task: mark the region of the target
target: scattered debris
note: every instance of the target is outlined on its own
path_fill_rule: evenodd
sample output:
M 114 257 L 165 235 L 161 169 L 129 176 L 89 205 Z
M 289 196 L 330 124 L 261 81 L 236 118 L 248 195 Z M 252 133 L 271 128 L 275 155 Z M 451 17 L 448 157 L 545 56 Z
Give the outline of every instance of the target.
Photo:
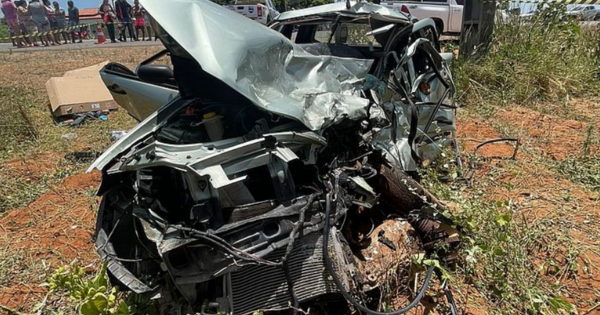
M 94 111 L 92 112 L 82 113 L 73 115 L 73 119 L 69 126 L 74 127 L 82 125 L 86 120 L 95 120 L 99 119 L 102 120 L 107 120 L 106 116 L 101 113 L 103 112 L 98 111 Z M 102 119 L 102 117 L 105 117 L 105 119 Z
M 61 139 L 67 141 L 73 140 L 77 138 L 77 134 L 73 133 L 69 133 L 61 135 Z
M 98 157 L 101 153 L 94 151 L 77 151 L 75 152 L 71 152 L 65 155 L 65 159 L 71 161 L 77 161 L 82 162 L 91 161 Z
M 122 131 L 111 131 L 110 134 L 112 138 L 112 139 L 116 141 L 120 139 L 127 134 L 127 131 L 126 131 L 120 130 Z

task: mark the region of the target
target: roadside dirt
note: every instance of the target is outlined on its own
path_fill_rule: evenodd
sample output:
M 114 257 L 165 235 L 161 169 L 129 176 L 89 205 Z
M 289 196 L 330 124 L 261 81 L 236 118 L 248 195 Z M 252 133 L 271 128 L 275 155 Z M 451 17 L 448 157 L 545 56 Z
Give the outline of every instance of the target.
M 47 153 L 39 156 L 34 159 L 17 159 L 9 161 L 0 166 L 0 170 L 6 174 L 13 176 L 23 176 L 32 179 L 37 179 L 43 173 L 45 169 L 52 168 L 57 161 L 63 157 L 58 154 L 51 153 Z
M 525 141 L 530 142 L 533 149 L 541 156 L 554 160 L 563 160 L 570 155 L 577 154 L 581 152 L 586 140 L 587 128 L 592 125 L 588 122 L 566 119 L 556 116 L 543 114 L 527 108 L 518 108 L 510 110 L 501 110 L 497 112 L 497 117 L 501 119 L 513 131 L 517 131 L 526 138 Z M 600 152 L 596 145 L 590 144 L 590 154 Z
M 488 121 L 475 117 L 458 120 L 458 136 L 465 152 L 470 153 L 480 141 L 501 137 L 501 130 L 518 135 L 521 146 L 516 161 L 500 157 L 510 157 L 514 149 L 511 145 L 504 143 L 491 144 L 479 150 L 477 156 L 485 162 L 478 163 L 472 186 L 486 191 L 485 198 L 490 201 L 501 200 L 510 200 L 515 204 L 517 221 L 546 230 L 545 245 L 533 258 L 544 280 L 555 285 L 558 293 L 576 306 L 580 314 L 600 314 L 600 309 L 594 309 L 600 301 L 600 252 L 597 248 L 600 244 L 600 202 L 598 193 L 590 192 L 582 186 L 556 174 L 548 162 L 564 159 L 570 155 L 579 155 L 587 134 L 588 123 L 543 114 L 527 108 L 496 111 L 493 128 Z M 590 143 L 590 154 L 598 153 L 598 147 Z M 553 261 L 557 266 L 549 267 L 547 261 Z
M 46 275 L 62 265 L 74 263 L 84 266 L 98 262 L 98 258 L 93 249 L 92 236 L 97 203 L 93 193 L 99 182 L 99 173 L 80 174 L 66 178 L 48 193 L 42 195 L 27 207 L 9 211 L 0 221 L 0 251 L 3 257 L 21 257 L 10 265 L 8 260 L 2 261 L 14 276 L 3 280 L 0 284 L 0 304 L 21 311 L 30 312 L 44 297 L 48 289 L 38 286 L 44 282 Z M 36 167 L 43 167 L 45 162 L 19 165 L 20 169 L 34 174 L 39 171 Z

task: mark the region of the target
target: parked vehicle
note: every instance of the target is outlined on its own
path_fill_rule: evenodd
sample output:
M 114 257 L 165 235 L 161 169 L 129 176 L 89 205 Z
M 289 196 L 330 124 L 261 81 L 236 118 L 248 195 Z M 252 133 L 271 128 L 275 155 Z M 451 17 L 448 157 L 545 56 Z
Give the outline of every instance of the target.
M 102 171 L 95 248 L 106 263 L 112 283 L 161 302 L 163 312 L 248 315 L 257 311 L 289 313 L 290 308 L 316 309 L 325 314 L 350 314 L 348 300 L 359 310 L 366 307 L 354 297 L 373 296 L 368 307 L 379 309 L 379 296 L 416 296 L 414 306 L 423 295 L 435 269 L 429 267 L 419 294 L 403 289 L 414 287 L 412 256 L 439 250 L 439 257 L 446 257 L 458 239 L 440 210 L 445 208 L 406 172 L 416 173 L 422 163 L 433 161 L 448 147 L 456 148 L 454 86 L 448 64 L 452 54 L 440 55 L 434 22 L 428 18 L 415 23 L 402 13 L 372 3 L 337 3 L 287 12 L 275 19 L 271 30 L 207 0 L 141 0 L 143 6 L 153 18 L 154 27 L 174 68 L 146 63 L 134 72 L 114 63 L 104 69 L 102 77 L 113 94 L 140 118 L 147 117 L 106 151 L 89 168 Z M 156 111 L 157 102 L 138 96 L 147 93 L 167 102 Z M 406 279 L 406 285 L 386 292 L 399 279 Z M 168 101 L 173 89 L 179 93 Z
M 578 6 L 574 8 L 571 10 L 567 11 L 567 15 L 571 16 L 579 20 L 588 21 L 592 21 L 597 20 L 597 16 L 599 15 L 600 11 L 593 5 L 586 5 L 584 6 Z
M 400 11 L 404 11 L 408 10 L 412 16 L 420 20 L 426 18 L 430 18 L 434 21 L 439 34 L 460 34 L 462 27 L 463 8 L 464 0 L 417 0 L 415 1 L 386 1 L 381 3 L 381 5 Z M 407 6 L 407 10 L 403 8 Z
M 262 24 L 267 25 L 275 18 L 279 15 L 279 13 L 273 4 L 271 0 L 237 0 L 235 4 L 231 5 L 224 5 L 228 8 L 246 17 L 256 21 Z

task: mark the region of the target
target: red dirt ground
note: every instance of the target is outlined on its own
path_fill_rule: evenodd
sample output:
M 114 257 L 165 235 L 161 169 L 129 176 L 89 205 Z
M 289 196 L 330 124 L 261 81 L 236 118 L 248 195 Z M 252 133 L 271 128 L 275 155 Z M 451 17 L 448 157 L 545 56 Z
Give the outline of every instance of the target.
M 15 309 L 28 311 L 43 298 L 47 291 L 46 287 L 39 287 L 41 283 L 23 283 L 27 278 L 27 266 L 41 261 L 50 268 L 50 272 L 57 267 L 74 262 L 84 266 L 99 260 L 93 249 L 92 236 L 96 210 L 95 198 L 86 194 L 87 191 L 94 189 L 99 185 L 99 173 L 90 174 L 79 174 L 65 179 L 48 193 L 44 194 L 27 207 L 9 211 L 5 216 L 0 219 L 0 248 L 4 248 L 10 253 L 16 253 L 22 251 L 27 253 L 27 261 L 23 261 L 23 277 L 15 277 L 9 285 L 0 287 L 0 304 Z M 35 164 L 21 165 L 21 169 L 30 171 L 35 174 L 36 170 L 30 168 L 34 165 L 44 165 L 44 162 Z
M 568 155 L 580 153 L 586 136 L 586 130 L 590 124 L 570 119 L 565 119 L 555 116 L 543 114 L 527 108 L 519 108 L 510 110 L 501 110 L 497 112 L 497 117 L 502 120 L 511 127 L 521 131 L 529 138 L 527 140 L 533 142 L 535 148 L 539 155 L 555 160 L 564 160 Z M 591 154 L 598 152 L 598 147 L 593 146 L 590 151 Z
M 587 124 L 555 116 L 541 114 L 530 109 L 520 108 L 509 110 L 501 110 L 496 113 L 494 123 L 507 126 L 514 132 L 518 134 L 522 147 L 515 162 L 501 162 L 497 156 L 511 157 L 513 149 L 512 145 L 500 143 L 481 148 L 478 152 L 478 157 L 487 157 L 486 162 L 478 164 L 474 179 L 476 187 L 479 180 L 486 181 L 485 177 L 493 176 L 495 185 L 494 190 L 486 192 L 488 200 L 511 200 L 516 203 L 516 208 L 530 224 L 542 219 L 550 219 L 556 222 L 555 229 L 570 229 L 571 240 L 577 245 L 584 246 L 576 260 L 578 267 L 572 273 L 564 272 L 556 275 L 548 274 L 543 275 L 547 281 L 561 286 L 561 294 L 577 307 L 580 314 L 600 314 L 600 309 L 593 309 L 600 301 L 600 250 L 599 226 L 600 218 L 600 200 L 598 195 L 585 190 L 582 186 L 563 178 L 557 177 L 546 164 L 534 162 L 533 153 L 551 160 L 561 160 L 570 155 L 579 155 L 586 134 Z M 500 133 L 483 120 L 475 117 L 458 121 L 458 136 L 466 152 L 470 152 L 481 141 L 500 137 Z M 537 263 L 541 264 L 548 256 L 544 253 L 538 253 Z M 552 244 L 567 253 L 568 244 Z M 560 265 L 564 261 L 564 257 L 551 257 Z M 591 147 L 591 153 L 598 152 L 598 147 Z

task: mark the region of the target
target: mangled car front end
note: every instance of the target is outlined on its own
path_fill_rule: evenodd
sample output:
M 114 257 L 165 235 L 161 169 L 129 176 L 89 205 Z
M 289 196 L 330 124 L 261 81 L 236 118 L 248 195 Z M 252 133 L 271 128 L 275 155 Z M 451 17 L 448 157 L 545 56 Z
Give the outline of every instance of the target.
M 103 181 L 99 193 L 103 198 L 98 217 L 96 246 L 115 282 L 135 292 L 163 301 L 165 305 L 183 304 L 202 313 L 250 314 L 258 310 L 280 310 L 317 304 L 323 307 L 347 307 L 348 296 L 359 296 L 380 288 L 385 272 L 370 267 L 366 255 L 375 242 L 393 258 L 402 251 L 389 239 L 404 239 L 416 251 L 450 235 L 441 231 L 436 209 L 442 206 L 410 177 L 424 160 L 434 160 L 444 146 L 454 146 L 454 88 L 447 64 L 438 52 L 434 22 L 422 21 L 415 24 L 403 15 L 369 3 L 335 4 L 280 15 L 277 21 L 283 28 L 277 33 L 207 1 L 184 0 L 171 3 L 150 0 L 144 3 L 173 62 L 178 95 L 147 118 L 100 157 L 91 167 L 103 171 Z M 297 29 L 317 22 L 334 23 L 331 40 L 344 25 L 356 23 L 370 27 L 378 45 L 356 48 L 341 42 L 317 47 L 291 41 L 284 30 L 287 26 Z M 403 237 L 385 235 L 387 226 L 394 226 Z M 361 58 L 341 56 L 351 49 L 361 52 Z M 163 12 L 187 12 L 176 17 Z

